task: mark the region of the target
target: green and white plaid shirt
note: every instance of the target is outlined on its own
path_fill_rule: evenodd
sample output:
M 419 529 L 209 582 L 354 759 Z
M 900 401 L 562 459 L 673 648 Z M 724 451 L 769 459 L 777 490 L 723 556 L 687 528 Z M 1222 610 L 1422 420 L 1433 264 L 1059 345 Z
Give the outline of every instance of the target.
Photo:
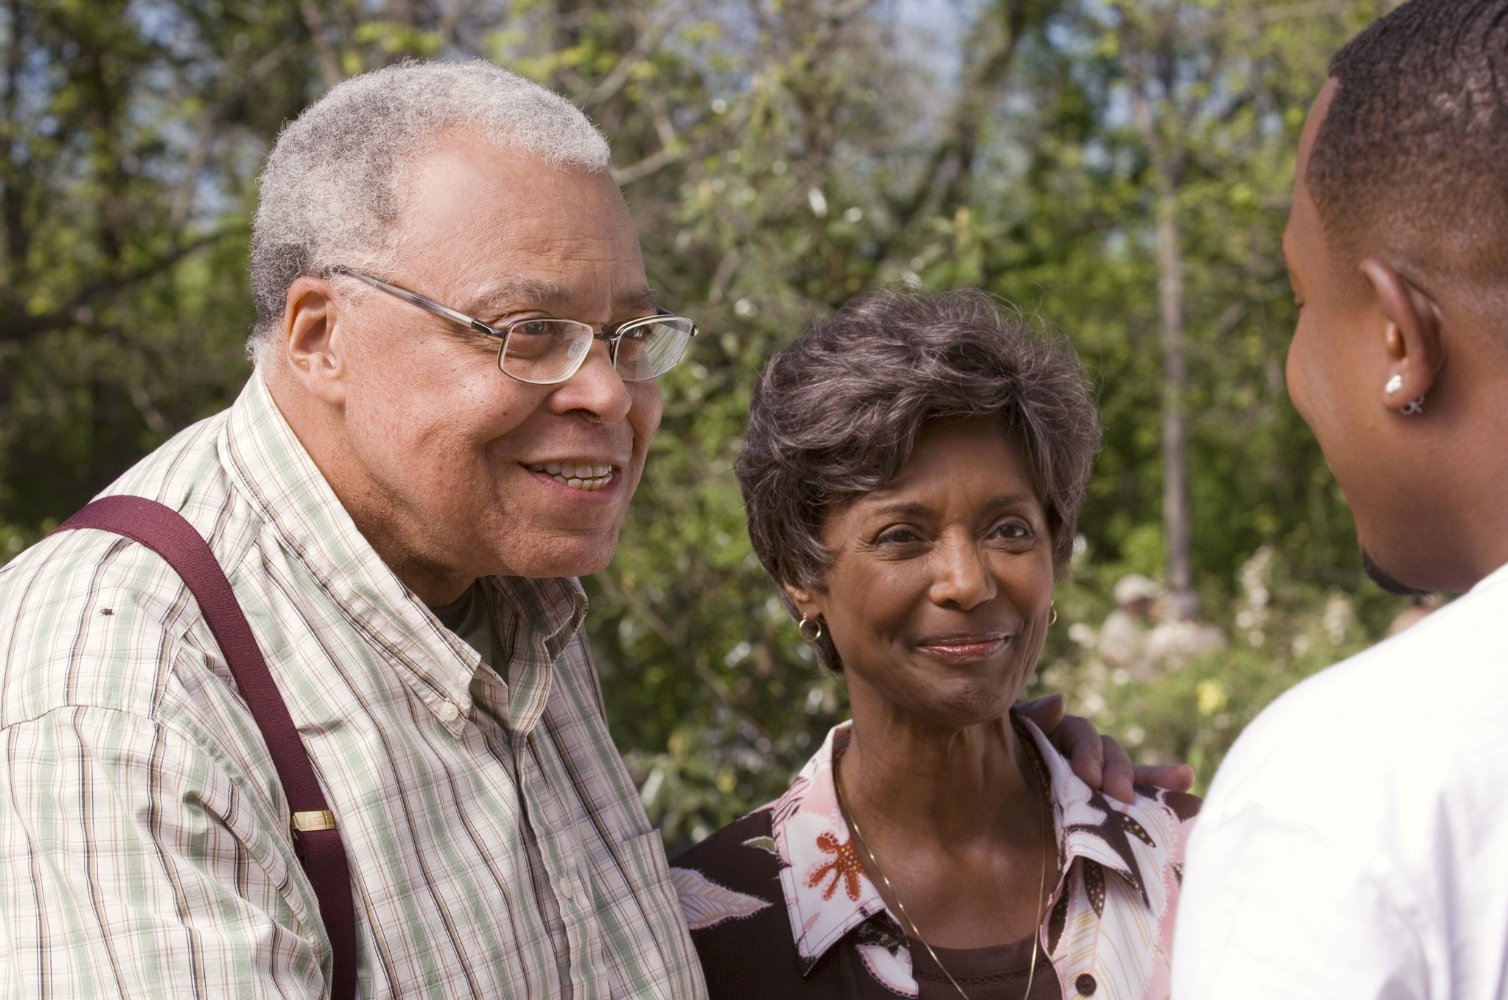
M 259 376 L 254 376 L 233 408 L 188 429 L 141 462 L 106 492 L 147 495 L 179 510 L 209 539 L 239 598 L 336 813 L 351 863 L 363 997 L 698 998 L 703 981 L 680 916 L 662 849 L 605 727 L 600 691 L 580 628 L 586 601 L 576 580 L 481 580 L 507 658 L 495 671 L 413 597 L 367 544 L 278 412 Z M 316 997 L 326 994 L 331 951 L 313 893 L 292 850 L 287 804 L 264 743 L 191 596 L 159 556 L 99 530 L 51 536 L 0 570 L 0 997 Z

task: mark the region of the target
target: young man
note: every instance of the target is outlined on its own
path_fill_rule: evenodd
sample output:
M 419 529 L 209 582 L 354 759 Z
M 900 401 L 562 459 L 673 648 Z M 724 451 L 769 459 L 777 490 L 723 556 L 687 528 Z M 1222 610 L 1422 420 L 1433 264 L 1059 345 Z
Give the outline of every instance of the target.
M 1351 507 L 1370 573 L 1390 590 L 1469 592 L 1418 625 L 1301 685 L 1270 707 L 1243 735 L 1218 774 L 1191 843 L 1175 948 L 1174 996 L 1198 1000 L 1292 997 L 1488 999 L 1508 996 L 1508 760 L 1496 737 L 1508 715 L 1508 214 L 1508 0 L 1413 0 L 1376 23 L 1339 53 L 1304 129 L 1284 250 L 1301 313 L 1286 367 L 1290 395 L 1315 434 Z

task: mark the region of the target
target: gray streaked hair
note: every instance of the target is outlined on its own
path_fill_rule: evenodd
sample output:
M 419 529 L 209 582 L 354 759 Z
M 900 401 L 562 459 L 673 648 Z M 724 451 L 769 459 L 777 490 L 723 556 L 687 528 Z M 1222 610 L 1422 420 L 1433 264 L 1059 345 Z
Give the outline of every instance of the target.
M 487 62 L 478 60 L 465 62 L 405 62 L 343 81 L 282 129 L 261 176 L 259 200 L 253 231 L 250 274 L 257 313 L 249 347 L 254 357 L 271 341 L 271 333 L 284 311 L 287 288 L 302 274 L 323 274 L 336 265 L 379 270 L 392 249 L 410 169 L 432 147 L 439 134 L 453 130 L 497 145 L 535 154 L 553 164 L 605 171 L 609 164 L 609 146 L 585 114 L 561 95 Z
M 1056 569 L 1066 565 L 1101 434 L 1096 407 L 1076 353 L 1067 341 L 1042 334 L 986 293 L 965 290 L 929 295 L 884 290 L 856 298 L 775 355 L 762 374 L 753 398 L 744 449 L 735 463 L 754 552 L 777 583 L 820 590 L 833 556 L 822 543 L 821 532 L 828 513 L 890 481 L 909 457 L 921 428 L 933 421 L 989 416 L 1020 443 L 1046 514 Z M 815 643 L 820 660 L 829 668 L 842 669 L 834 646 L 825 634 Z

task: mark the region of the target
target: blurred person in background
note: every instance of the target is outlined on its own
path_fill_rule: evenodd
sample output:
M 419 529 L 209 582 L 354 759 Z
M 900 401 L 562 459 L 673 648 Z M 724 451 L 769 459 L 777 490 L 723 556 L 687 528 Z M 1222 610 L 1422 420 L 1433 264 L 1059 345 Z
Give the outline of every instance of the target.
M 1125 671 L 1128 677 L 1139 680 L 1148 679 L 1152 672 L 1147 653 L 1148 636 L 1154 622 L 1154 612 L 1161 590 L 1156 583 L 1144 575 L 1133 573 L 1117 579 L 1113 589 L 1115 607 L 1107 616 L 1097 634 L 1096 649 L 1106 665 L 1113 669 Z

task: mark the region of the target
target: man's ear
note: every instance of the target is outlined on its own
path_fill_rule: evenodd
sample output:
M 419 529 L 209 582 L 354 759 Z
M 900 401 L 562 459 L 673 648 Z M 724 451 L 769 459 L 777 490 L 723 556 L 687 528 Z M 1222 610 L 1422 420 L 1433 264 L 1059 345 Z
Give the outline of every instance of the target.
M 310 276 L 300 276 L 288 288 L 281 333 L 281 352 L 291 374 L 312 396 L 336 405 L 344 402 L 346 369 L 344 355 L 345 339 L 341 325 L 343 318 L 340 306 L 327 280 Z
M 1441 328 L 1441 311 L 1433 299 L 1386 263 L 1375 257 L 1367 257 L 1360 262 L 1359 268 L 1370 285 L 1374 302 L 1387 324 L 1382 330 L 1383 348 L 1388 358 L 1387 381 L 1377 389 L 1386 407 L 1401 410 L 1430 391 L 1446 361 Z

